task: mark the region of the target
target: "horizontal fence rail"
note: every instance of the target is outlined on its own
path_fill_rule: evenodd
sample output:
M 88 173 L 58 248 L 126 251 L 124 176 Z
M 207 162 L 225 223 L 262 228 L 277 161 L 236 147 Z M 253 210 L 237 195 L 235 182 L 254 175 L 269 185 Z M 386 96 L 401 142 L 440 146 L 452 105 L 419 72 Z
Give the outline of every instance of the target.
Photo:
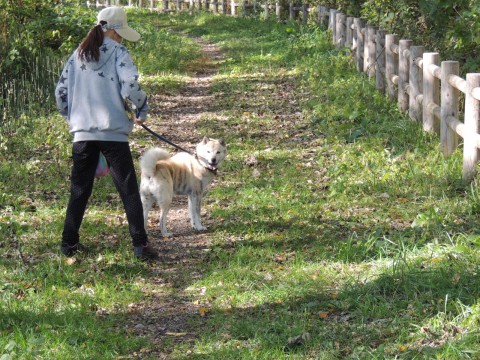
M 470 181 L 475 177 L 480 148 L 480 73 L 468 73 L 465 80 L 459 76 L 459 61 L 441 61 L 438 53 L 425 51 L 424 47 L 415 45 L 408 39 L 400 39 L 398 35 L 386 33 L 385 29 L 379 29 L 360 18 L 351 17 L 335 9 L 330 9 L 322 5 L 313 7 L 306 4 L 290 3 L 286 10 L 278 3 L 261 5 L 255 2 L 228 0 L 176 0 L 169 2 L 169 0 L 128 0 L 128 7 L 148 7 L 152 10 L 163 12 L 202 9 L 220 12 L 234 16 L 251 14 L 262 15 L 267 18 L 274 12 L 279 21 L 288 16 L 288 20 L 298 20 L 305 24 L 309 19 L 331 30 L 333 46 L 349 49 L 354 57 L 357 70 L 375 79 L 376 89 L 398 103 L 398 108 L 409 115 L 412 120 L 421 122 L 425 131 L 439 134 L 441 147 L 445 156 L 451 155 L 463 140 L 463 180 Z M 119 0 L 98 0 L 94 2 L 87 1 L 88 6 L 101 7 L 120 4 Z M 461 93 L 464 99 L 464 107 L 460 110 Z

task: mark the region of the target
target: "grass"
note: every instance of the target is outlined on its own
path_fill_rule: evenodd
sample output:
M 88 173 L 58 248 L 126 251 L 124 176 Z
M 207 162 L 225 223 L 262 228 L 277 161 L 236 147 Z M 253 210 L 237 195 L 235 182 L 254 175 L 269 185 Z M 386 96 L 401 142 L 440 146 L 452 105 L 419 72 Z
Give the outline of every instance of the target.
M 0 170 L 0 245 L 2 252 L 0 267 L 2 278 L 0 286 L 0 358 L 5 359 L 80 359 L 112 359 L 140 352 L 147 343 L 145 339 L 136 337 L 132 325 L 121 324 L 132 309 L 128 306 L 143 299 L 146 284 L 143 279 L 148 273 L 148 266 L 134 261 L 122 205 L 111 180 L 107 178 L 101 179 L 96 184 L 81 232 L 82 242 L 93 246 L 99 255 L 92 258 L 86 257 L 70 262 L 59 256 L 59 246 L 65 207 L 68 200 L 71 141 L 65 121 L 53 112 L 48 116 L 29 117 L 16 122 L 15 130 L 3 137 Z M 152 20 L 139 27 L 145 41 L 150 41 L 149 52 L 165 54 L 164 63 L 150 56 L 141 59 L 140 53 L 147 42 L 130 50 L 142 68 L 142 84 L 149 93 L 178 91 L 186 75 L 183 65 L 199 57 L 199 46 L 184 37 L 155 29 L 158 24 Z M 53 108 L 53 103 L 46 101 L 44 108 Z M 148 16 L 147 12 L 136 17 Z M 139 157 L 135 147 L 134 156 Z M 53 89 L 53 83 L 46 86 Z M 136 139 L 141 144 L 143 139 Z
M 135 337 L 128 321 L 129 305 L 146 301 L 151 274 L 147 265 L 133 261 L 122 207 L 111 182 L 102 178 L 94 189 L 89 212 L 82 229 L 82 239 L 101 255 L 67 264 L 58 252 L 64 207 L 68 196 L 69 142 L 65 125 L 57 115 L 36 119 L 8 143 L 9 152 L 2 152 L 0 170 L 0 246 L 4 254 L 0 263 L 3 282 L 0 288 L 0 355 L 16 358 L 97 358 L 146 357 L 155 346 L 175 359 L 436 359 L 479 358 L 479 248 L 480 244 L 478 179 L 471 184 L 461 183 L 461 151 L 446 159 L 440 154 L 437 137 L 426 134 L 375 90 L 369 80 L 356 73 L 344 51 L 332 48 L 323 29 L 237 18 L 225 18 L 201 13 L 192 18 L 186 15 L 141 15 L 132 19 L 146 28 L 144 38 L 172 36 L 180 48 L 168 41 L 148 41 L 132 51 L 149 91 L 176 92 L 198 55 L 198 47 L 180 33 L 200 36 L 221 46 L 227 57 L 215 79 L 213 108 L 222 116 L 204 119 L 199 125 L 202 133 L 226 137 L 230 152 L 219 184 L 207 196 L 206 205 L 215 220 L 213 245 L 198 279 L 189 278 L 189 267 L 184 269 L 185 289 L 192 301 L 205 307 L 206 324 L 198 325 L 196 344 L 169 341 L 153 344 L 147 338 Z M 145 54 L 166 54 L 159 62 Z M 311 336 L 295 343 L 294 338 L 307 332 Z

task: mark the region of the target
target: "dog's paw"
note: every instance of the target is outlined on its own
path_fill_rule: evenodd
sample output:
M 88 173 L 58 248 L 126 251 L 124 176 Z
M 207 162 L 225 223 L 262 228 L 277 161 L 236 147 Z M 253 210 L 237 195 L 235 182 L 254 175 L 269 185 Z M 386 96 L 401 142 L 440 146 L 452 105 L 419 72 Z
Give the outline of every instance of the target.
M 194 226 L 194 229 L 198 231 L 203 231 L 207 230 L 207 227 L 203 226 L 204 225 L 200 225 L 198 226 Z
M 169 232 L 162 232 L 162 236 L 165 238 L 169 238 L 173 237 L 173 234 Z

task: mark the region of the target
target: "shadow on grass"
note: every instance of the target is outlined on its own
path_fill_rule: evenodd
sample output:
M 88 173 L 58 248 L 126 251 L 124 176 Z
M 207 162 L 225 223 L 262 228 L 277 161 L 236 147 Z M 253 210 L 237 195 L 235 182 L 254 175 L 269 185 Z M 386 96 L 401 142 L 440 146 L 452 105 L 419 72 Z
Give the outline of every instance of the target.
M 140 349 L 146 342 L 142 339 L 136 338 L 115 325 L 124 317 L 113 314 L 101 316 L 96 316 L 93 310 L 95 304 L 80 300 L 68 304 L 62 309 L 57 308 L 54 301 L 35 310 L 27 310 L 18 306 L 2 306 L 2 315 L 0 319 L 0 332 L 5 339 L 10 339 L 9 346 L 2 350 L 2 354 L 8 358 L 9 352 L 13 359 L 17 355 L 51 358 L 75 359 L 82 358 L 111 358 L 108 354 L 126 355 L 131 354 L 133 349 Z M 28 296 L 22 301 L 29 302 Z M 110 336 L 105 336 L 106 332 Z
M 256 177 L 251 175 L 252 169 L 233 159 L 227 172 L 236 172 L 233 178 L 241 180 L 229 184 L 228 175 L 223 175 L 223 184 L 215 189 L 216 197 L 230 200 L 220 201 L 213 214 L 220 222 L 215 226 L 215 230 L 243 239 L 242 244 L 256 248 L 272 247 L 281 252 L 287 250 L 305 252 L 306 257 L 313 260 L 323 259 L 356 263 L 393 256 L 402 250 L 420 250 L 434 239 L 445 233 L 445 228 L 451 234 L 466 234 L 479 232 L 477 223 L 457 220 L 471 217 L 471 207 L 449 209 L 449 217 L 442 216 L 441 212 L 426 212 L 420 202 L 411 202 L 409 211 L 403 210 L 406 205 L 401 205 L 399 218 L 392 216 L 393 208 L 398 205 L 395 199 L 382 199 L 384 193 L 394 193 L 398 187 L 396 183 L 385 184 L 379 187 L 369 186 L 362 183 L 356 193 L 356 197 L 364 192 L 360 187 L 368 187 L 368 194 L 363 202 L 358 201 L 349 205 L 349 201 L 342 199 L 336 204 L 337 196 L 331 193 L 330 181 L 309 181 L 314 175 L 315 167 L 304 174 L 295 171 L 296 159 L 279 155 L 275 156 L 270 154 L 271 160 L 263 159 L 258 155 L 259 164 L 254 166 L 262 174 Z M 425 212 L 421 224 L 413 225 L 421 212 Z M 421 192 L 414 195 L 420 197 Z
M 310 290 L 296 295 L 280 298 L 274 303 L 265 303 L 260 306 L 231 309 L 209 313 L 207 335 L 197 340 L 202 354 L 188 358 L 216 359 L 220 358 L 241 359 L 250 354 L 259 354 L 254 358 L 289 358 L 293 356 L 335 359 L 352 358 L 404 358 L 433 358 L 447 354 L 455 358 L 461 356 L 461 349 L 457 354 L 455 348 L 468 348 L 477 342 L 477 334 L 465 334 L 464 329 L 453 320 L 464 315 L 459 304 L 469 307 L 476 304 L 480 295 L 480 280 L 476 273 L 457 268 L 453 269 L 446 264 L 439 268 L 424 269 L 417 268 L 403 269 L 401 273 L 387 270 L 377 279 L 364 283 L 348 284 L 334 296 L 319 283 L 317 292 Z M 312 339 L 296 346 L 289 347 L 289 338 L 309 332 Z M 298 288 L 312 289 L 299 282 Z

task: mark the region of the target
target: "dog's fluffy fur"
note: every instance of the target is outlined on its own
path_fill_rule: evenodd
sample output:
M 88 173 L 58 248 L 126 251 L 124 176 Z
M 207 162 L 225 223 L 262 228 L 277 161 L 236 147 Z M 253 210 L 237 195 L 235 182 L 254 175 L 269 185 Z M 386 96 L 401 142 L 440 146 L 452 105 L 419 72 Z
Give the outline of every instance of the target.
M 172 155 L 162 148 L 154 148 L 147 151 L 140 160 L 141 180 L 140 189 L 145 225 L 146 230 L 148 215 L 156 200 L 160 210 L 160 229 L 163 236 L 171 236 L 166 227 L 166 218 L 172 202 L 173 195 L 187 195 L 190 220 L 193 228 L 197 230 L 207 230 L 201 223 L 200 214 L 202 198 L 208 186 L 215 176 L 218 168 L 224 161 L 227 151 L 224 139 L 216 140 L 205 137 L 196 147 L 196 156 L 183 152 Z

